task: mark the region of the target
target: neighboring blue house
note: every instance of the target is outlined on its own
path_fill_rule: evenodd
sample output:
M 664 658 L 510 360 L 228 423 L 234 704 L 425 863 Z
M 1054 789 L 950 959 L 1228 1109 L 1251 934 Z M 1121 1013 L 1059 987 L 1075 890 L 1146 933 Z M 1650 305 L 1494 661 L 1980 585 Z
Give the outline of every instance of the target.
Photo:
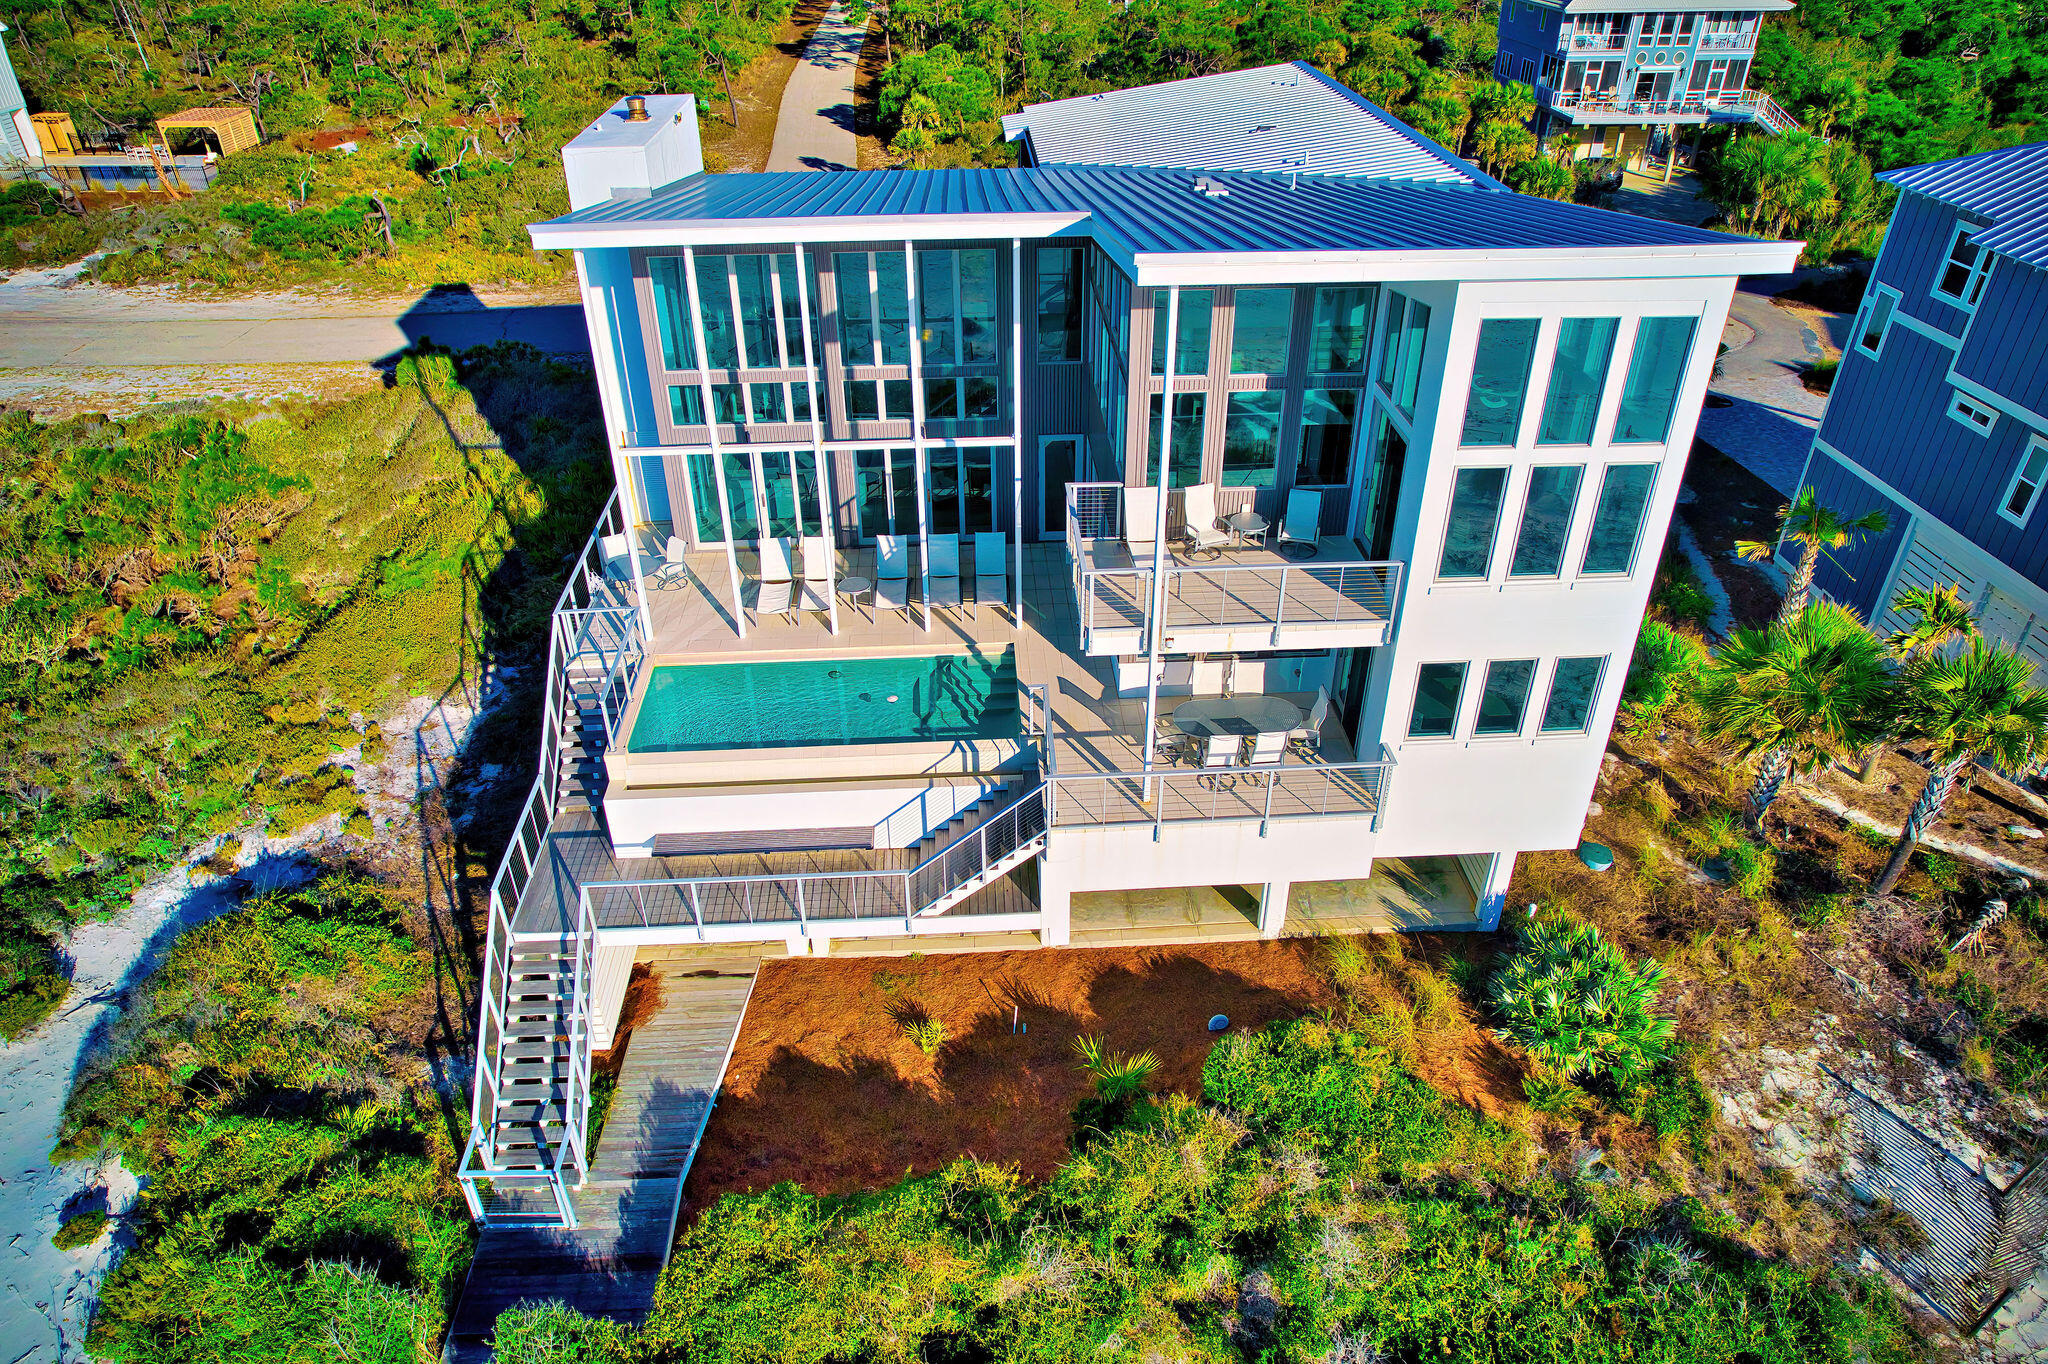
M 40 144 L 26 111 L 24 97 L 7 54 L 4 37 L 0 37 L 0 168 L 12 163 L 39 162 L 41 158 Z M 0 24 L 0 36 L 9 31 L 5 24 Z
M 1891 517 L 1891 529 L 1822 563 L 1817 582 L 1828 594 L 1864 612 L 1881 633 L 1899 625 L 1890 605 L 1903 588 L 1957 585 L 1976 607 L 1985 633 L 2019 648 L 2048 672 L 2048 414 L 2048 142 L 1881 173 L 1901 194 L 1865 295 L 1801 484 L 1812 484 L 1825 504 L 1846 515 L 1881 507 Z
M 1765 13 L 1790 11 L 1793 0 L 1702 0 L 1637 8 L 1612 0 L 1502 0 L 1498 18 L 1496 77 L 1533 85 L 1537 97 L 1536 133 L 1543 148 L 1570 147 L 1574 157 L 1614 157 L 1626 164 L 1639 163 L 1655 141 L 1661 150 L 1686 127 L 1749 122 L 1779 133 L 1796 124 L 1765 92 L 1747 88 L 1747 78 Z

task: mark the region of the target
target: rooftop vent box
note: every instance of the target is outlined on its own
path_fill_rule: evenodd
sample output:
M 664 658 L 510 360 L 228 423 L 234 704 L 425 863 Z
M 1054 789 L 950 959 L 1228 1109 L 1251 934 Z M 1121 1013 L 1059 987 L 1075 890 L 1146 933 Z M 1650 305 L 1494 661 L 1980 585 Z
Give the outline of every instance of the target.
M 563 148 L 562 155 L 572 211 L 617 198 L 647 197 L 656 188 L 704 170 L 694 97 L 684 94 L 635 96 L 621 99 Z
M 1195 190 L 1206 197 L 1219 197 L 1226 196 L 1229 192 L 1228 186 L 1220 181 L 1207 177 L 1198 177 L 1194 183 Z

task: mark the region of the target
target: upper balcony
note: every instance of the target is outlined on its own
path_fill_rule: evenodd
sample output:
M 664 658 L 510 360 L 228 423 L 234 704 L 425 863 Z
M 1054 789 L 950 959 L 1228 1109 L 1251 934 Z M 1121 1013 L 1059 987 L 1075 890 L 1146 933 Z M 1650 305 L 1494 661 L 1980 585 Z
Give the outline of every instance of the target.
M 1776 133 L 1798 126 L 1796 120 L 1763 91 L 1746 89 L 1708 94 L 1688 93 L 1678 98 L 1661 100 L 1632 100 L 1620 98 L 1618 91 L 1547 91 L 1543 100 L 1552 111 L 1571 122 L 1583 125 L 1695 124 L 1752 121 Z
M 1198 562 L 1187 531 L 1183 489 L 1169 492 L 1163 592 L 1154 582 L 1156 526 L 1126 525 L 1131 498 L 1121 483 L 1074 483 L 1068 488 L 1067 559 L 1072 578 L 1080 649 L 1083 654 L 1129 656 L 1147 652 L 1152 613 L 1159 608 L 1162 654 L 1231 653 L 1378 647 L 1391 639 L 1402 564 L 1364 559 L 1353 539 L 1327 536 L 1288 545 L 1292 555 L 1233 536 L 1233 547 L 1203 551 L 1207 560 Z M 1224 489 L 1216 493 L 1216 511 L 1223 520 L 1250 510 L 1252 489 Z

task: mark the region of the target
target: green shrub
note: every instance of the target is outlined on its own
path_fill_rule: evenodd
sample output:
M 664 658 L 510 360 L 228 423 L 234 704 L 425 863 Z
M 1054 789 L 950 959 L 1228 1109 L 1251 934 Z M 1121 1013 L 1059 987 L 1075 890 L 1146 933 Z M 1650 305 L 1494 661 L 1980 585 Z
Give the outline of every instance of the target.
M 626 1356 L 624 1333 L 615 1321 L 587 1316 L 558 1301 L 520 1306 L 498 1316 L 493 1337 L 493 1350 L 498 1364 L 609 1364 Z
M 1803 385 L 1814 392 L 1823 393 L 1830 392 L 1841 363 L 1840 355 L 1815 360 L 1806 365 L 1800 375 Z
M 1547 1069 L 1538 1069 L 1522 1077 L 1521 1086 L 1525 1099 L 1532 1109 L 1556 1117 L 1568 1117 L 1588 1107 L 1590 1099 L 1586 1092 L 1570 1080 Z
M 1689 705 L 1708 658 L 1704 644 L 1655 620 L 1644 620 L 1624 686 L 1622 705 L 1630 724 L 1645 728 L 1661 722 L 1665 717 Z
M 1539 1062 L 1569 1077 L 1600 1076 L 1623 1091 L 1643 1081 L 1667 1055 L 1676 1027 L 1670 1019 L 1653 1013 L 1666 976 L 1662 965 L 1650 959 L 1632 968 L 1621 952 L 1589 925 L 1534 913 L 1517 931 L 1516 953 L 1492 976 L 1487 999 L 1500 1018 L 1499 1032 Z
M 1680 549 L 1674 546 L 1666 555 L 1650 598 L 1650 605 L 1677 623 L 1699 630 L 1705 628 L 1714 614 L 1714 603 L 1704 590 L 1695 571 Z
M 110 1220 L 106 1212 L 99 1210 L 87 1210 L 65 1218 L 51 1239 L 56 1249 L 67 1251 L 80 1248 L 96 1243 L 105 1233 Z
M 46 1019 L 68 995 L 69 983 L 55 945 L 42 936 L 19 926 L 9 933 L 0 922 L 0 1038 L 10 1043 Z

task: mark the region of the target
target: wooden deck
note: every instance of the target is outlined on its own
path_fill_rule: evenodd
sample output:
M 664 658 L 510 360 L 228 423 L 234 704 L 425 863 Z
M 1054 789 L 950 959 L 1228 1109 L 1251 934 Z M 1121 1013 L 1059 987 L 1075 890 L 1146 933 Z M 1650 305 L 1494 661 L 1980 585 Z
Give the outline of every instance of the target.
M 647 1313 L 668 1252 L 683 1185 L 724 1072 L 760 960 L 760 955 L 672 947 L 648 950 L 662 977 L 658 1011 L 629 1035 L 619 1081 L 585 1184 L 573 1194 L 579 1225 L 576 1229 L 490 1227 L 482 1235 L 450 1331 L 448 1354 L 453 1362 L 488 1358 L 490 1333 L 500 1312 L 525 1302 L 558 1299 L 585 1313 L 637 1324 Z

